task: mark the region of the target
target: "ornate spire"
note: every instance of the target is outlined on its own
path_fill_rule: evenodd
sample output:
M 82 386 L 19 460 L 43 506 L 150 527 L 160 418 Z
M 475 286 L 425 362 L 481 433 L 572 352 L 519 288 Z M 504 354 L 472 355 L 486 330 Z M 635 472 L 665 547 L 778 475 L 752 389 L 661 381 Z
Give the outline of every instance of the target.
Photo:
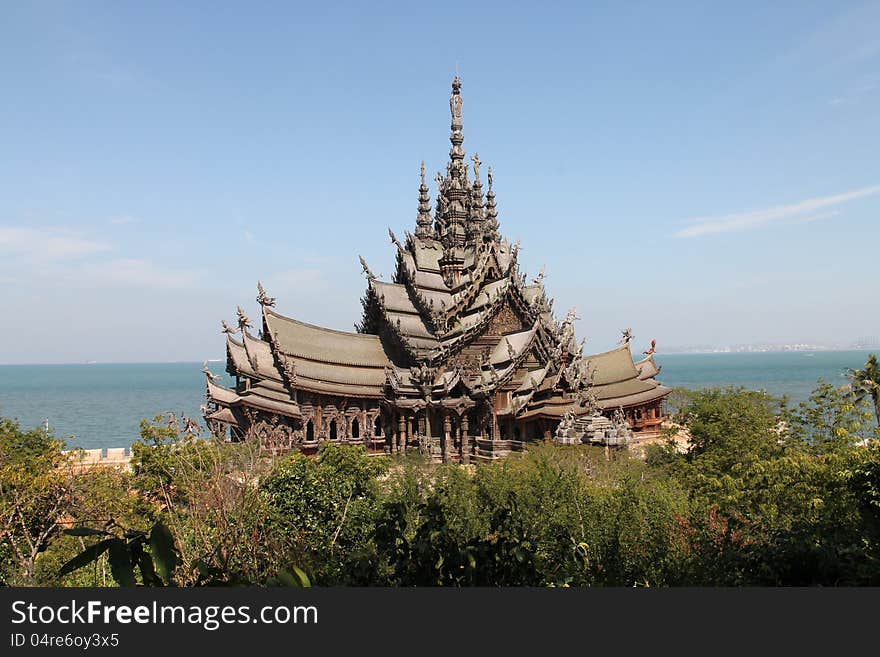
M 472 157 L 474 176 L 474 181 L 472 185 L 468 217 L 468 231 L 469 239 L 475 241 L 480 240 L 482 236 L 484 220 L 484 202 L 480 177 L 480 166 L 481 162 L 477 153 Z
M 434 237 L 433 222 L 431 215 L 431 208 L 428 188 L 426 184 L 425 171 L 425 164 L 423 160 L 421 164 L 420 177 L 418 214 L 416 221 L 417 225 L 415 233 L 416 237 L 423 239 L 429 239 Z
M 498 230 L 499 226 L 493 186 L 493 173 L 491 165 L 488 170 L 488 189 L 486 205 L 485 219 L 483 227 L 483 235 L 485 240 L 497 240 L 500 238 Z
M 457 75 L 453 81 L 450 102 L 451 117 L 450 154 L 450 161 L 447 167 L 447 176 L 443 184 L 444 212 L 442 217 L 445 230 L 443 236 L 444 245 L 448 247 L 462 246 L 466 240 L 467 209 L 469 185 L 467 177 L 467 165 L 464 160 L 462 125 L 462 108 L 463 102 L 460 94 L 461 82 Z

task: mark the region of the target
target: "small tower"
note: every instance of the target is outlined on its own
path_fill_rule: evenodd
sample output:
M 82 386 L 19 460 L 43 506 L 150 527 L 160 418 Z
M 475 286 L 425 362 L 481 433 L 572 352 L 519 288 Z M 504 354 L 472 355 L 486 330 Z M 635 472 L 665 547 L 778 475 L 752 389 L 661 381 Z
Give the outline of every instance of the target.
M 481 162 L 477 153 L 472 157 L 474 176 L 474 181 L 471 190 L 468 218 L 468 238 L 469 242 L 480 242 L 482 237 L 485 216 L 483 195 L 482 190 L 482 184 L 480 180 L 480 166 Z
M 425 177 L 425 164 L 423 160 L 421 164 L 420 178 L 418 214 L 416 222 L 417 225 L 415 233 L 417 238 L 426 239 L 433 239 L 434 234 L 429 193 Z
M 483 227 L 483 237 L 485 241 L 497 241 L 499 238 L 499 223 L 497 219 L 497 213 L 493 183 L 493 176 L 492 167 L 488 168 L 488 188 L 486 204 L 485 219 Z

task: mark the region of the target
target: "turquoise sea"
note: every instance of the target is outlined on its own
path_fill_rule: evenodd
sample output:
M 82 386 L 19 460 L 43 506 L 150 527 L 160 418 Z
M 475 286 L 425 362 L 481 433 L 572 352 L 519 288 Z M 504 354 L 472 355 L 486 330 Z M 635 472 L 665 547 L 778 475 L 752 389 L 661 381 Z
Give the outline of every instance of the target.
M 201 362 L 155 364 L 0 365 L 0 415 L 18 419 L 23 427 L 43 426 L 47 419 L 56 436 L 64 438 L 70 447 L 96 448 L 129 446 L 138 436 L 139 421 L 168 411 L 201 419 L 199 407 L 204 401 L 205 386 Z M 869 351 L 818 351 L 800 352 L 690 354 L 659 354 L 654 358 L 663 367 L 658 379 L 667 385 L 691 388 L 732 385 L 764 390 L 778 396 L 786 395 L 796 402 L 805 399 L 820 378 L 844 385 L 844 369 L 862 367 Z M 215 362 L 210 365 L 214 373 L 221 374 L 225 363 Z

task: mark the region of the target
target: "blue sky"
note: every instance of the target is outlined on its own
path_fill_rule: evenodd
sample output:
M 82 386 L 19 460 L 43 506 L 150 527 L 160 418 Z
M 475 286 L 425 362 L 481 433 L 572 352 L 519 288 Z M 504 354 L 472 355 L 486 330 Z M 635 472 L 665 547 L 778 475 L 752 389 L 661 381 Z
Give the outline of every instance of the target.
M 576 305 L 588 351 L 613 347 L 622 328 L 632 326 L 639 351 L 653 338 L 663 347 L 760 342 L 848 342 L 859 336 L 880 336 L 880 279 L 876 267 L 880 225 L 880 2 L 604 3 L 154 3 L 36 2 L 5 3 L 0 11 L 0 296 L 8 337 L 0 343 L 0 363 L 196 360 L 223 356 L 220 319 L 233 320 L 236 303 L 256 315 L 255 286 L 260 279 L 286 315 L 346 330 L 359 318 L 363 281 L 358 254 L 388 280 L 394 260 L 386 229 L 412 230 L 416 216 L 419 163 L 424 158 L 430 173 L 445 167 L 449 145 L 449 87 L 456 68 L 463 81 L 465 150 L 493 166 L 502 231 L 522 243 L 521 262 L 531 277 L 546 263 L 546 283 L 559 315 Z

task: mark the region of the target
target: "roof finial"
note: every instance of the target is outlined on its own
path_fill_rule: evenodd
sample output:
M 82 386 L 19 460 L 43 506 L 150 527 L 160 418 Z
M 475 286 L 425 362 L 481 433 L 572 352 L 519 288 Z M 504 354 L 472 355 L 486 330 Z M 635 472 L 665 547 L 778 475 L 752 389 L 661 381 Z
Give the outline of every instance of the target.
M 275 297 L 269 297 L 266 293 L 259 280 L 257 285 L 258 293 L 257 300 L 259 304 L 263 306 L 267 306 L 271 307 L 275 305 L 276 299 Z
M 542 265 L 542 266 L 537 277 L 533 279 L 533 282 L 538 285 L 541 285 L 545 276 L 545 271 L 546 265 Z
M 431 215 L 431 209 L 429 191 L 426 184 L 425 169 L 425 164 L 423 160 L 421 163 L 418 212 L 417 220 L 416 237 L 423 239 L 430 239 L 434 237 L 433 222 Z
M 376 276 L 372 273 L 363 257 L 359 255 L 359 260 L 361 265 L 363 269 L 363 273 L 367 276 L 367 279 L 371 281 L 376 279 Z
M 242 306 L 237 306 L 237 311 L 239 327 L 243 335 L 245 330 L 245 329 L 252 326 L 247 316 L 241 307 Z
M 626 328 L 621 331 L 621 339 L 619 343 L 622 345 L 628 345 L 630 341 L 634 339 L 634 336 L 631 328 Z

